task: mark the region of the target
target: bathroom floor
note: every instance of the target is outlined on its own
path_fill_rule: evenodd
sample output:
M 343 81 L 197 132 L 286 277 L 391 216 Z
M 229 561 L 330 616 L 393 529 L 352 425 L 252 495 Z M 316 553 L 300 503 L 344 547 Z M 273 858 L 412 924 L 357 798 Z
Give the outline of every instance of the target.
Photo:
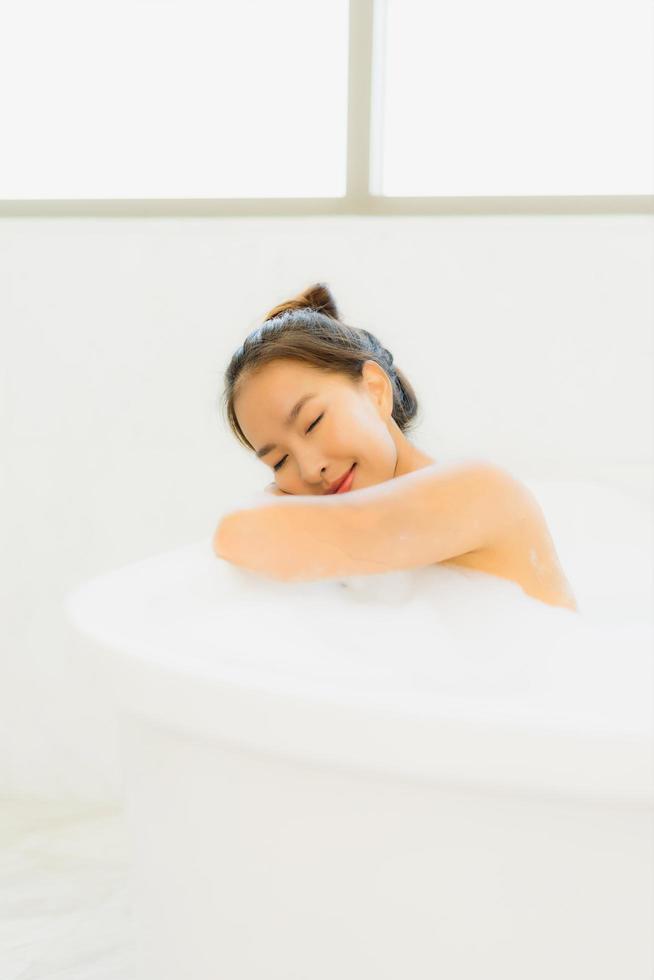
M 0 979 L 5 980 L 135 980 L 127 887 L 126 837 L 121 806 L 0 798 Z

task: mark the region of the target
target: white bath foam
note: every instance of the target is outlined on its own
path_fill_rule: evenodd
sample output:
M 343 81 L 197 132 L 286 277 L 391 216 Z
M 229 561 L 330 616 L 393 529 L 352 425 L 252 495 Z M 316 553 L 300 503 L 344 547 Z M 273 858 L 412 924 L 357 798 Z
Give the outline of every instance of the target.
M 437 709 L 455 715 L 504 720 L 526 719 L 570 730 L 590 726 L 634 734 L 654 732 L 654 625 L 642 619 L 611 624 L 548 605 L 526 595 L 517 584 L 472 570 L 437 566 L 406 572 L 334 581 L 294 584 L 285 590 L 275 583 L 266 601 L 267 585 L 261 580 L 252 583 L 258 597 L 256 619 L 242 617 L 248 606 L 248 589 L 236 596 L 221 626 L 229 631 L 231 648 L 241 670 L 253 683 L 285 680 L 295 692 L 335 698 L 356 697 L 357 701 L 414 712 Z M 241 590 L 249 573 L 238 572 Z M 222 666 L 225 654 L 214 650 Z M 201 643 L 202 629 L 195 639 Z
M 639 732 L 649 725 L 653 634 L 652 621 L 626 621 L 612 625 L 545 604 L 526 595 L 516 583 L 469 569 L 433 565 L 409 571 L 308 582 L 280 583 L 215 559 L 206 543 L 181 550 L 151 569 L 147 599 L 131 590 L 132 612 L 121 598 L 120 631 L 143 653 L 208 676 L 218 675 L 239 683 L 325 698 L 349 699 L 415 711 L 436 708 L 496 717 L 540 718 L 568 726 L 593 721 Z
M 218 676 L 233 683 L 319 698 L 384 705 L 405 711 L 438 710 L 501 718 L 525 717 L 571 727 L 588 722 L 626 732 L 640 732 L 651 729 L 654 643 L 651 593 L 652 557 L 644 530 L 652 515 L 624 496 L 589 485 L 567 485 L 557 508 L 545 507 L 558 551 L 579 602 L 581 614 L 548 605 L 525 594 L 517 583 L 470 569 L 437 565 L 406 571 L 305 582 L 279 583 L 216 558 L 207 540 L 122 568 L 87 585 L 84 610 L 111 643 L 147 658 L 207 677 Z

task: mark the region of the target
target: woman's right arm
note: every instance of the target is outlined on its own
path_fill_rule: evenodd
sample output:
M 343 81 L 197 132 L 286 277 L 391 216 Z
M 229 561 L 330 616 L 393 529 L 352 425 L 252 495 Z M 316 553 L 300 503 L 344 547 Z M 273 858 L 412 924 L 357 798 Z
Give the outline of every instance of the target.
M 469 460 L 457 465 L 434 464 L 378 484 L 339 495 L 299 495 L 276 493 L 296 499 L 242 508 L 224 516 L 212 540 L 216 556 L 282 581 L 297 581 L 404 570 L 443 561 L 493 544 L 526 516 L 526 490 L 508 471 L 483 461 Z

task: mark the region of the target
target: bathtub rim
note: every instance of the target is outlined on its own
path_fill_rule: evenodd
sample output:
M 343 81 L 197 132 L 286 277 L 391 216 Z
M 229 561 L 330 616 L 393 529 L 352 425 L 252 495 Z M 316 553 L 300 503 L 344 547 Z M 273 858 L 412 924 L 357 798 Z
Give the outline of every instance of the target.
M 654 739 L 651 735 L 539 725 L 533 718 L 525 722 L 450 716 L 442 710 L 405 711 L 396 705 L 363 704 L 359 698 L 295 695 L 287 691 L 234 682 L 214 674 L 195 673 L 178 665 L 157 661 L 154 648 L 145 657 L 142 642 L 136 650 L 127 640 L 118 645 L 85 623 L 78 604 L 80 590 L 75 590 L 66 600 L 67 614 L 77 629 L 91 641 L 92 662 L 87 651 L 75 654 L 83 671 L 91 671 L 96 684 L 99 675 L 111 692 L 118 716 L 128 714 L 194 739 L 224 741 L 236 747 L 294 761 L 494 792 L 649 806 L 654 806 Z

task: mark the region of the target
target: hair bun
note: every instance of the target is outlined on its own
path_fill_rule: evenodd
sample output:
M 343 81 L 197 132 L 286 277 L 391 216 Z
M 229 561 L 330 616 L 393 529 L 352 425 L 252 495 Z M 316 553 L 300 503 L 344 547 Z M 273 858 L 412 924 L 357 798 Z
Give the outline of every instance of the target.
M 339 316 L 337 307 L 329 287 L 324 283 L 315 283 L 304 290 L 293 298 L 278 305 L 268 312 L 264 318 L 263 323 L 288 310 L 307 308 L 313 309 L 338 320 Z

